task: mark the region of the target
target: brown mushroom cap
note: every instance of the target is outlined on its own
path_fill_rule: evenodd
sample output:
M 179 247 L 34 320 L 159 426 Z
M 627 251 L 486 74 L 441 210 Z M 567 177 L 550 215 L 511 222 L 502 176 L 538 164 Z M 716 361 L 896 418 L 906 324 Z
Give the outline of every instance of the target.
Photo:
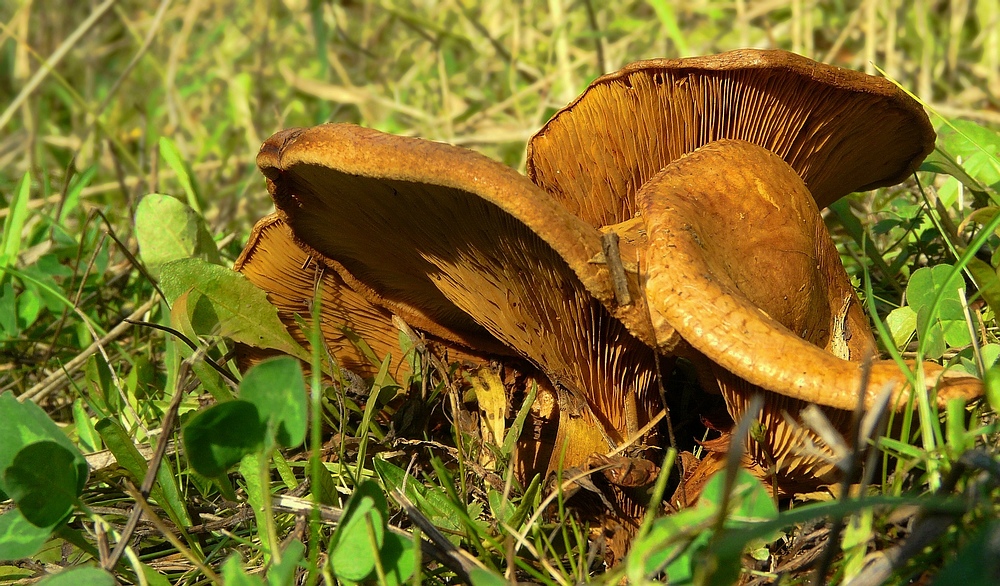
M 851 192 L 896 184 L 912 173 L 933 147 L 935 134 L 922 108 L 888 80 L 816 62 L 783 50 L 744 50 L 688 59 L 639 61 L 595 80 L 580 97 L 555 115 L 528 143 L 527 176 L 578 215 L 595 226 L 618 224 L 633 217 L 637 211 L 634 194 L 669 162 L 710 142 L 724 138 L 745 140 L 766 148 L 783 158 L 802 178 L 821 208 Z
M 589 433 L 589 438 L 572 437 L 565 463 L 573 466 L 584 456 L 607 447 L 600 430 L 613 442 L 622 441 L 630 404 L 643 426 L 659 401 L 650 391 L 653 351 L 634 337 L 601 303 L 614 298 L 606 266 L 593 261 L 601 251 L 600 232 L 575 217 L 517 172 L 470 151 L 440 143 L 390 135 L 350 125 L 329 125 L 281 132 L 265 143 L 257 160 L 280 213 L 305 249 L 339 262 L 376 302 L 399 312 L 415 326 L 426 327 L 410 316 L 422 317 L 456 337 L 490 336 L 505 343 L 540 368 L 560 392 L 560 428 L 572 424 Z
M 409 373 L 409 362 L 401 355 L 398 327 L 392 323 L 392 314 L 385 309 L 374 305 L 348 285 L 335 270 L 336 263 L 316 254 L 309 254 L 295 242 L 290 229 L 278 215 L 272 214 L 257 222 L 245 247 L 233 268 L 242 273 L 255 285 L 266 292 L 269 300 L 277 309 L 279 318 L 294 339 L 305 347 L 308 341 L 297 320 L 302 319 L 309 323 L 314 295 L 318 284 L 321 292 L 321 330 L 329 351 L 337 358 L 340 366 L 363 377 L 376 376 L 379 366 L 359 347 L 359 343 L 367 344 L 376 360 L 392 357 L 388 374 L 399 382 Z M 444 345 L 451 360 L 464 362 L 485 363 L 484 357 L 452 343 Z M 238 349 L 242 369 L 267 354 L 258 349 L 243 346 Z M 429 344 L 441 345 L 440 341 L 430 338 Z
M 840 359 L 827 349 L 845 299 L 825 294 L 831 279 L 847 280 L 840 263 L 820 262 L 817 251 L 831 250 L 832 245 L 808 193 L 795 171 L 770 152 L 747 142 L 724 140 L 706 146 L 674 162 L 646 184 L 637 196 L 649 234 L 647 294 L 655 329 L 668 322 L 694 348 L 739 377 L 755 385 L 797 399 L 846 410 L 855 408 L 862 379 L 862 356 Z M 939 403 L 957 396 L 970 398 L 982 392 L 980 380 L 971 377 L 942 375 L 942 367 L 925 362 L 928 389 L 940 382 Z M 894 361 L 873 363 L 868 384 L 863 391 L 865 406 L 869 408 L 886 385 L 900 393 L 908 381 Z M 793 239 L 802 240 L 802 235 L 821 240 L 809 250 L 808 245 L 790 246 Z M 821 275 L 818 267 L 840 268 L 834 275 Z M 866 322 L 848 315 L 849 329 Z M 808 293 L 815 286 L 824 294 Z M 835 290 L 845 291 L 850 285 L 840 285 Z M 795 214 L 778 213 L 794 208 Z

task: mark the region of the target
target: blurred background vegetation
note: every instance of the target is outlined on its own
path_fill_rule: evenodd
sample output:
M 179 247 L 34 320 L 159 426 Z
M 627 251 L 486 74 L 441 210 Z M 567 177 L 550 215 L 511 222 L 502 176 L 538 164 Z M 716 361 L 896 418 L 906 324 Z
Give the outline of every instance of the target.
M 992 0 L 773 0 L 523 1 L 494 3 L 457 0 L 416 1 L 225 0 L 65 2 L 58 0 L 8 0 L 0 5 L 0 191 L 7 198 L 24 172 L 31 170 L 37 184 L 31 203 L 32 210 L 56 209 L 70 219 L 94 205 L 107 211 L 112 222 L 125 221 L 139 194 L 156 191 L 179 194 L 183 188 L 159 151 L 161 137 L 173 142 L 216 230 L 243 234 L 268 203 L 252 161 L 262 139 L 282 128 L 336 120 L 466 145 L 518 167 L 523 165 L 524 141 L 556 110 L 578 94 L 593 78 L 637 59 L 714 53 L 741 47 L 783 48 L 826 62 L 875 73 L 876 66 L 945 116 L 963 116 L 1000 124 L 1000 4 Z M 66 184 L 85 181 L 77 201 L 65 202 Z

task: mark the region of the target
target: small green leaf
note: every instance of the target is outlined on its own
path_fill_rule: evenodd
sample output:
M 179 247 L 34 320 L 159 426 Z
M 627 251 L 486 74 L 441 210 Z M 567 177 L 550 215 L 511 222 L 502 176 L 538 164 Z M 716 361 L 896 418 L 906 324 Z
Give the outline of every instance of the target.
M 261 362 L 250 369 L 244 376 L 240 384 L 240 398 L 255 404 L 259 413 L 266 419 L 262 422 L 269 430 L 269 440 L 273 437 L 279 445 L 288 448 L 299 446 L 305 439 L 307 420 L 307 399 L 304 379 L 300 361 L 289 356 L 281 356 Z
M 483 568 L 474 568 L 469 573 L 469 578 L 472 586 L 506 586 L 509 582 L 503 577 L 495 573 Z
M 208 408 L 195 416 L 183 429 L 183 444 L 190 464 L 199 474 L 211 478 L 218 478 L 224 476 L 229 468 L 239 462 L 245 455 L 256 452 L 263 446 L 265 431 L 256 407 L 247 401 L 235 400 Z
M 387 505 L 385 497 L 377 483 L 367 480 L 359 484 L 345 506 L 343 517 L 331 537 L 329 549 L 330 559 L 334 574 L 339 578 L 358 582 L 368 577 L 375 568 L 375 562 L 385 540 L 387 521 Z
M 255 347 L 275 349 L 306 361 L 310 359 L 309 352 L 292 339 L 278 317 L 276 308 L 267 301 L 266 294 L 251 283 L 242 275 L 232 270 L 197 259 L 183 259 L 165 264 L 161 269 L 161 287 L 171 304 L 183 293 L 189 292 L 188 314 L 197 333 L 207 335 L 221 335 Z
M 259 576 L 247 574 L 239 555 L 234 553 L 223 563 L 222 570 L 222 575 L 223 581 L 226 586 L 263 586 L 263 581 Z
M 267 575 L 267 582 L 269 586 L 284 586 L 292 583 L 299 563 L 303 558 L 305 550 L 305 546 L 299 540 L 292 540 L 282 553 L 281 563 L 272 565 Z
M 980 294 L 990 308 L 996 315 L 1000 315 L 1000 280 L 995 269 L 985 262 L 975 257 L 969 259 L 967 267 L 971 273 L 979 290 Z
M 904 306 L 893 310 L 886 317 L 885 322 L 889 329 L 897 349 L 902 349 L 909 341 L 916 331 L 917 323 L 917 315 L 910 306 Z
M 408 538 L 391 532 L 386 532 L 380 555 L 381 564 L 385 573 L 385 585 L 390 586 L 399 586 L 403 584 L 412 576 L 415 569 L 416 558 L 414 549 L 415 545 L 412 538 Z
M 0 283 L 0 330 L 3 334 L 3 339 L 8 340 L 16 338 L 20 331 L 17 316 L 17 296 L 12 284 L 9 280 Z M 4 261 L 0 258 L 0 267 Z
M 37 553 L 48 540 L 55 526 L 39 527 L 28 521 L 18 509 L 13 509 L 0 516 L 0 561 L 10 561 L 29 557 Z
M 937 142 L 944 151 L 953 156 L 961 158 L 961 168 L 982 184 L 995 190 L 1000 182 L 1000 161 L 997 156 L 1000 151 L 1000 134 L 974 122 L 966 120 L 953 120 L 947 125 L 941 127 Z
M 82 448 L 88 452 L 96 452 L 102 448 L 101 440 L 87 411 L 83 399 L 77 399 L 73 402 L 72 409 L 73 417 L 78 437 Z
M 984 383 L 986 397 L 990 406 L 994 412 L 1000 412 L 1000 365 L 994 365 L 986 371 Z
M 932 267 L 926 267 L 919 269 L 912 274 L 906 290 L 907 301 L 917 315 L 917 334 L 922 344 L 926 356 L 930 358 L 939 358 L 949 346 L 963 346 L 972 343 L 965 319 L 965 314 L 958 291 L 966 285 L 960 273 L 951 274 L 954 269 L 951 265 L 943 264 Z M 935 307 L 934 302 L 940 295 L 940 300 Z
M 65 570 L 53 575 L 49 576 L 37 583 L 41 586 L 115 586 L 117 583 L 113 575 L 103 569 L 95 567 L 76 567 Z
M 23 176 L 14 191 L 13 197 L 8 206 L 9 212 L 4 222 L 3 232 L 0 236 L 0 283 L 4 282 L 5 268 L 16 265 L 17 257 L 21 248 L 22 234 L 28 215 L 28 205 L 30 197 L 31 179 L 30 173 L 26 172 Z
M 78 490 L 78 472 L 73 453 L 54 441 L 45 440 L 30 444 L 19 451 L 12 462 L 2 473 L 5 490 L 27 520 L 39 527 L 50 527 L 56 525 L 70 514 L 77 500 Z
M 88 186 L 97 173 L 99 168 L 97 162 L 74 176 L 66 193 L 66 196 L 59 214 L 58 223 L 64 225 L 67 218 L 78 206 L 80 197 L 84 188 Z
M 142 572 L 147 584 L 150 586 L 172 586 L 172 584 L 168 578 L 168 577 L 151 567 L 145 564 L 141 564 Z
M 197 257 L 215 264 L 220 264 L 219 253 L 202 217 L 193 209 L 174 197 L 160 194 L 149 194 L 142 198 L 136 210 L 135 229 L 141 258 L 151 273 L 156 277 L 162 264 L 176 260 Z

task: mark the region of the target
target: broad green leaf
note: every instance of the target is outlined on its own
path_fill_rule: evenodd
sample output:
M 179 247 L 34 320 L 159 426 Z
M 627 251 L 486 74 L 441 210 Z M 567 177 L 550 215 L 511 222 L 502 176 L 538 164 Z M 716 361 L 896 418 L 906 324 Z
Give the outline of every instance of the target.
M 248 453 L 240 461 L 238 470 L 243 478 L 247 501 L 253 511 L 262 543 L 262 549 L 269 554 L 281 545 L 270 542 L 268 533 L 265 529 L 268 523 L 273 523 L 274 520 L 264 516 L 264 498 L 270 498 L 270 487 L 263 484 L 261 474 L 261 466 L 267 466 L 267 460 L 259 453 Z
M 689 584 L 695 581 L 698 574 L 703 573 L 712 533 L 708 528 L 717 516 L 723 499 L 726 471 L 722 470 L 709 479 L 696 506 L 655 520 L 646 535 L 634 543 L 625 566 L 631 582 L 640 583 L 663 570 L 671 584 Z M 730 508 L 725 525 L 726 531 L 737 535 L 745 528 L 777 518 L 778 512 L 766 488 L 746 470 L 739 469 L 728 500 Z M 735 572 L 739 572 L 739 556 L 747 544 L 760 540 L 760 536 L 748 534 L 743 546 L 736 551 L 736 555 L 715 556 L 714 568 L 724 576 L 722 583 Z
M 375 568 L 375 561 L 384 543 L 387 530 L 387 503 L 380 487 L 374 481 L 366 480 L 359 484 L 345 506 L 343 517 L 331 537 L 329 549 L 330 561 L 335 575 L 339 578 L 354 581 L 359 581 L 367 578 Z
M 28 521 L 19 510 L 15 508 L 0 515 L 0 561 L 10 561 L 29 557 L 37 553 L 48 540 L 55 526 L 39 527 Z
M 145 196 L 140 202 L 136 211 L 135 222 L 136 237 L 139 245 L 140 257 L 153 275 L 157 276 L 162 265 L 168 262 L 186 258 L 197 257 L 215 264 L 221 263 L 218 251 L 202 217 L 190 207 L 172 196 L 153 193 Z
M 42 301 L 36 291 L 26 287 L 17 297 L 16 308 L 16 317 L 18 324 L 18 328 L 23 331 L 27 329 L 34 324 L 41 312 L 42 308 Z
M 764 485 L 746 470 L 741 467 L 737 473 L 729 499 L 731 508 L 727 516 L 727 524 L 746 523 L 773 519 L 777 517 L 778 512 L 773 500 Z M 715 474 L 705 485 L 698 503 L 704 502 L 714 507 L 719 507 L 724 500 L 725 474 L 720 472 Z
M 0 427 L 0 473 L 13 463 L 19 452 L 27 445 L 41 441 L 52 441 L 60 445 L 73 455 L 72 464 L 76 470 L 77 483 L 75 494 L 82 492 L 89 474 L 89 467 L 85 459 L 78 449 L 40 407 L 30 402 L 20 403 L 10 391 L 0 394 L 0 421 L 5 422 Z M 0 491 L 8 493 L 1 475 L 0 476 Z
M 405 484 L 405 494 L 417 507 L 420 511 L 439 527 L 453 531 L 461 531 L 463 525 L 461 515 L 457 508 L 445 494 L 436 490 L 431 490 L 411 477 Z M 404 490 L 405 470 L 383 459 L 376 457 L 372 461 L 375 470 L 388 490 L 396 489 Z
M 105 417 L 120 411 L 122 399 L 113 385 L 112 373 L 108 365 L 100 354 L 95 354 L 88 359 L 84 370 L 85 379 L 90 390 L 88 397 L 93 407 Z
M 645 537 L 633 543 L 627 562 L 627 572 L 632 583 L 643 583 L 660 572 L 665 572 L 670 584 L 689 584 L 694 578 L 694 565 L 710 539 L 711 533 L 706 529 L 716 513 L 715 507 L 709 506 L 696 506 L 655 520 Z
M 142 572 L 147 584 L 150 586 L 173 586 L 169 579 L 169 578 L 155 569 L 145 564 L 141 564 Z
M 955 120 L 940 128 L 937 142 L 948 154 L 961 159 L 960 164 L 964 171 L 987 186 L 996 189 L 1000 183 L 1000 161 L 997 156 L 1000 151 L 1000 134 L 969 120 Z
M 45 578 L 37 583 L 41 586 L 116 586 L 117 582 L 114 576 L 108 572 L 98 567 L 74 567 Z
M 310 360 L 309 352 L 292 339 L 278 318 L 276 308 L 267 301 L 266 294 L 251 283 L 242 275 L 227 268 L 211 264 L 199 259 L 184 259 L 165 264 L 161 269 L 161 287 L 171 303 L 182 294 L 188 292 L 188 312 L 192 325 L 200 335 L 221 335 L 255 347 L 275 349 L 306 361 Z
M 989 201 L 1000 203 L 997 190 L 986 185 L 968 173 L 950 153 L 946 152 L 940 147 L 936 147 L 920 166 L 920 170 L 949 175 L 959 182 L 966 189 L 971 192 L 980 205 L 984 205 Z
M 74 454 L 56 442 L 49 440 L 44 440 L 27 445 L 19 451 L 12 462 L 2 471 L 3 483 L 7 493 L 27 520 L 38 527 L 53 527 L 69 515 L 77 501 L 78 491 L 78 470 L 74 463 Z
M 280 445 L 287 448 L 299 446 L 305 439 L 307 420 L 307 399 L 304 379 L 300 362 L 289 356 L 281 356 L 261 362 L 248 370 L 240 384 L 240 398 L 255 404 L 269 431 L 269 441 L 273 438 Z
M 197 415 L 183 427 L 183 442 L 186 454 L 191 465 L 199 474 L 211 478 L 219 478 L 224 476 L 229 468 L 237 463 L 246 455 L 255 452 L 263 446 L 265 431 L 256 407 L 247 401 L 237 400 L 212 406 Z

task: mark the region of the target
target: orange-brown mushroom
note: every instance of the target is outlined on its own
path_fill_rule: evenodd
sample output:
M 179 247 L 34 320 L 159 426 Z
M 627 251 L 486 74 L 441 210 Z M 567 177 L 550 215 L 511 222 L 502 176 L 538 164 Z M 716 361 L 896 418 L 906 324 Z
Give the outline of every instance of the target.
M 933 147 L 934 133 L 921 107 L 889 81 L 813 61 L 784 51 L 739 50 L 719 55 L 687 59 L 641 61 L 598 79 L 576 100 L 558 113 L 529 141 L 528 176 L 576 214 L 601 230 L 619 233 L 625 243 L 622 259 L 634 261 L 635 278 L 641 281 L 664 266 L 674 266 L 672 245 L 647 246 L 647 238 L 659 237 L 660 222 L 680 221 L 677 217 L 651 218 L 661 204 L 658 188 L 646 187 L 654 179 L 681 192 L 689 186 L 668 176 L 702 161 L 694 180 L 713 173 L 722 176 L 716 191 L 697 181 L 691 184 L 704 207 L 688 210 L 690 218 L 721 216 L 740 208 L 743 215 L 752 213 L 735 199 L 744 196 L 724 188 L 729 174 L 740 174 L 743 162 L 724 154 L 747 147 L 722 146 L 723 155 L 704 154 L 683 164 L 676 160 L 707 144 L 713 154 L 720 139 L 744 140 L 779 156 L 799 179 L 798 190 L 822 207 L 850 192 L 897 183 L 910 174 Z M 740 284 L 753 300 L 748 303 L 810 342 L 817 369 L 779 371 L 767 359 L 773 322 L 751 333 L 737 320 L 713 322 L 713 327 L 688 328 L 699 312 L 719 309 L 664 298 L 662 290 L 651 294 L 657 342 L 662 354 L 686 352 L 678 337 L 698 348 L 706 339 L 715 340 L 710 357 L 726 367 L 716 371 L 719 384 L 738 391 L 726 393 L 730 411 L 738 417 L 755 384 L 769 389 L 781 386 L 798 400 L 851 409 L 860 391 L 860 363 L 838 362 L 828 350 L 857 362 L 874 349 L 869 326 L 822 221 L 810 211 L 814 233 L 802 232 L 799 251 L 792 254 L 776 236 L 788 230 L 773 216 L 760 228 L 748 229 L 744 215 L 711 226 L 731 226 L 740 232 L 732 246 L 720 240 L 716 247 L 742 249 L 734 268 L 748 270 Z M 788 445 L 789 438 L 773 435 L 790 431 L 782 419 L 782 408 L 795 414 L 806 402 L 781 405 L 776 394 L 764 416 L 771 443 Z M 783 472 L 785 480 L 825 474 L 816 461 L 787 461 Z M 701 303 L 711 304 L 698 278 L 710 274 L 693 267 L 689 277 L 677 274 L 677 287 L 702 294 Z M 880 363 L 872 370 L 876 380 L 891 381 L 898 393 L 906 379 L 893 363 Z M 942 395 L 976 395 L 979 382 L 964 377 L 961 382 L 947 380 Z M 742 355 L 728 350 L 739 347 L 722 325 L 742 335 Z M 809 364 L 786 352 L 783 363 Z M 727 256 L 704 255 L 705 262 L 721 262 Z M 926 365 L 932 382 L 941 367 Z M 705 242 L 696 232 L 681 232 L 699 243 Z M 853 386 L 844 382 L 845 369 L 852 370 Z M 869 402 L 878 389 L 874 383 L 866 391 Z M 846 410 L 832 416 L 846 423 Z M 665 320 L 668 307 L 676 313 Z
M 933 148 L 934 132 L 922 108 L 888 80 L 817 62 L 785 51 L 744 49 L 717 55 L 684 59 L 639 61 L 595 80 L 580 97 L 560 111 L 531 139 L 528 149 L 527 171 L 530 178 L 578 216 L 596 226 L 614 225 L 632 219 L 638 211 L 633 197 L 641 186 L 669 163 L 703 145 L 724 138 L 744 140 L 766 148 L 783 158 L 800 175 L 821 209 L 849 192 L 895 184 L 906 178 Z
M 605 308 L 614 294 L 607 267 L 601 261 L 601 232 L 572 215 L 519 173 L 471 151 L 430 141 L 389 135 L 350 125 L 326 125 L 280 132 L 265 143 L 257 160 L 279 211 L 304 249 L 340 264 L 352 280 L 352 287 L 378 305 L 400 313 L 418 327 L 439 326 L 439 335 L 447 339 L 487 338 L 514 349 L 546 374 L 559 394 L 559 438 L 550 468 L 580 464 L 594 451 L 602 452 L 624 441 L 629 432 L 643 426 L 658 411 L 659 395 L 650 391 L 654 353 Z
M 808 190 L 794 170 L 772 152 L 744 141 L 718 140 L 674 161 L 642 186 L 636 197 L 649 234 L 646 290 L 654 327 L 670 340 L 675 332 L 717 366 L 715 372 L 732 417 L 739 419 L 745 412 L 751 395 L 766 390 L 761 422 L 764 436 L 754 443 L 753 457 L 764 466 L 773 458 L 780 486 L 815 485 L 832 479 L 833 465 L 829 460 L 796 452 L 808 431 L 788 425 L 783 414 L 795 416 L 809 403 L 830 407 L 830 418 L 843 429 L 860 396 L 868 409 L 885 388 L 894 391 L 897 404 L 906 405 L 899 395 L 908 387 L 907 378 L 894 361 L 874 361 L 866 377 L 862 360 L 875 351 L 871 333 L 826 227 Z M 953 397 L 973 398 L 983 391 L 979 379 L 943 372 L 940 366 L 926 363 L 923 393 L 935 388 L 940 405 Z

